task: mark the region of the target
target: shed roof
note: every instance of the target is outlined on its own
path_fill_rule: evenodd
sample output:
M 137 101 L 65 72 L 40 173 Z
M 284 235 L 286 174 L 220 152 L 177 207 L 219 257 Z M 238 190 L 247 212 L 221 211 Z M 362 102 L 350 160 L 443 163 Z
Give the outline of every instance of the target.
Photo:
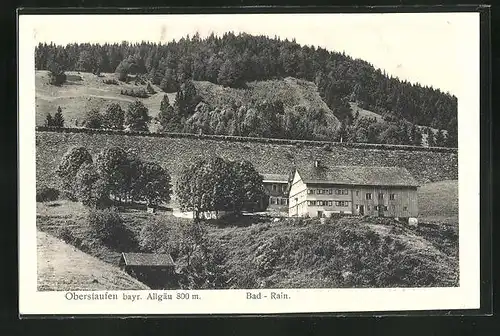
M 165 254 L 143 253 L 122 253 L 122 258 L 125 264 L 129 266 L 174 266 L 174 262 L 170 254 Z
M 263 178 L 263 182 L 272 182 L 287 183 L 289 178 L 289 176 L 284 174 L 261 174 Z
M 300 176 L 305 183 L 321 183 L 349 185 L 384 186 L 419 187 L 418 183 L 408 171 L 402 167 L 384 167 L 362 166 L 340 166 L 326 167 L 321 165 L 317 167 L 313 164 L 309 166 L 301 167 L 297 167 Z

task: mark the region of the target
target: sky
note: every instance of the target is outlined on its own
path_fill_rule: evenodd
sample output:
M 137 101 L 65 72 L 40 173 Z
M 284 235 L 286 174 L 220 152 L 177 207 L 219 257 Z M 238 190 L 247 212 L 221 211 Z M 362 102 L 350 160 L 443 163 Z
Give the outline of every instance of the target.
M 476 13 L 424 13 L 386 14 L 262 14 L 132 15 L 78 15 L 36 16 L 33 35 L 36 42 L 53 42 L 57 44 L 77 43 L 111 43 L 126 40 L 132 42 L 149 41 L 162 43 L 197 33 L 203 38 L 213 33 L 220 35 L 227 31 L 242 32 L 257 35 L 278 36 L 283 39 L 295 39 L 300 44 L 319 46 L 331 51 L 344 52 L 354 58 L 360 58 L 391 75 L 411 82 L 434 87 L 455 94 L 459 91 L 461 62 L 457 56 L 466 49 L 467 34 L 473 31 L 478 22 Z

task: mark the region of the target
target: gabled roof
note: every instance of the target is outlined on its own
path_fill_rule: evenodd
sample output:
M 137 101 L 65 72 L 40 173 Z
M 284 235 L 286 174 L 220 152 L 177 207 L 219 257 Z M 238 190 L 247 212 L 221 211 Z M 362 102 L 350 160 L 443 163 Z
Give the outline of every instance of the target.
M 308 183 L 350 185 L 381 186 L 394 186 L 419 187 L 418 183 L 408 171 L 402 167 L 383 167 L 361 166 L 340 166 L 326 167 L 321 165 L 317 167 L 313 164 L 309 166 L 301 167 L 297 167 L 297 170 L 304 183 Z
M 288 175 L 280 174 L 261 174 L 263 178 L 263 182 L 270 182 L 283 183 L 287 183 L 289 178 L 289 176 Z
M 125 264 L 129 266 L 175 266 L 172 257 L 168 254 L 141 253 L 122 253 L 122 258 Z

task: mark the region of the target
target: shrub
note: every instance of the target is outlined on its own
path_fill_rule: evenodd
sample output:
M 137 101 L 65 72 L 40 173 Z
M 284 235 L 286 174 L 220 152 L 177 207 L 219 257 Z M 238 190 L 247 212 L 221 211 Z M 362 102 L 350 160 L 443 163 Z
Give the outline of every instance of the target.
M 112 103 L 107 106 L 105 111 L 102 116 L 102 120 L 105 128 L 112 129 L 116 129 L 120 130 L 123 129 L 124 117 L 125 113 L 121 107 L 118 103 Z
M 327 151 L 331 152 L 332 150 L 332 145 L 327 143 L 323 145 L 323 149 L 326 151 Z
M 331 213 L 330 216 L 331 219 L 339 219 L 343 217 L 344 215 L 340 213 Z
M 133 232 L 126 227 L 122 218 L 117 210 L 113 208 L 107 209 L 94 209 L 90 210 L 87 218 L 87 222 L 90 228 L 92 237 L 100 241 L 106 246 L 124 251 L 134 250 L 137 246 Z
M 79 237 L 75 236 L 73 232 L 69 227 L 65 226 L 61 226 L 58 230 L 56 236 L 57 234 L 57 237 L 65 242 L 78 248 L 81 248 L 82 244 L 82 240 Z
M 83 123 L 86 128 L 97 129 L 101 128 L 103 123 L 103 117 L 97 108 L 94 108 L 87 111 Z
M 121 90 L 121 94 L 124 95 L 140 98 L 148 98 L 149 96 L 145 89 L 140 88 L 142 89 L 133 90 L 135 89 L 127 90 Z
M 45 202 L 54 201 L 58 199 L 60 193 L 57 189 L 49 187 L 43 185 L 43 186 L 38 187 L 36 191 L 36 201 L 39 202 Z
M 149 84 L 148 82 L 147 87 L 146 89 L 149 94 L 155 94 L 156 92 L 153 87 L 152 87 L 150 83 Z
M 64 82 L 66 82 L 67 77 L 65 73 L 63 72 L 51 72 L 53 71 L 49 72 L 49 84 L 57 86 L 61 86 Z
M 117 85 L 119 84 L 117 80 L 113 78 L 109 79 L 103 79 L 103 83 L 110 85 Z

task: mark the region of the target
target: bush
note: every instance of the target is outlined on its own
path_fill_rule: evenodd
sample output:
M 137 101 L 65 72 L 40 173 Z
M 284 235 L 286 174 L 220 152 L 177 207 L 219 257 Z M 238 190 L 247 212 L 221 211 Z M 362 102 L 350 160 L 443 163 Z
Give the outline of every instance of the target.
M 87 111 L 84 119 L 83 124 L 86 128 L 94 129 L 98 129 L 102 127 L 103 121 L 103 117 L 100 112 L 97 108 L 94 108 Z
M 105 245 L 111 248 L 118 249 L 122 251 L 129 251 L 137 249 L 137 244 L 133 232 L 126 227 L 122 218 L 117 210 L 113 208 L 108 209 L 94 209 L 90 210 L 87 218 L 87 222 L 91 231 L 92 237 L 100 241 Z
M 105 79 L 104 78 L 103 83 L 111 85 L 117 85 L 119 84 L 117 80 L 113 78 L 109 79 Z
M 58 230 L 57 233 L 57 237 L 65 242 L 78 248 L 81 248 L 82 244 L 82 240 L 78 237 L 75 236 L 73 232 L 69 227 L 65 226 L 61 226 Z
M 40 186 L 36 191 L 36 201 L 39 202 L 45 202 L 54 201 L 58 199 L 60 193 L 57 189 L 45 186 Z
M 63 72 L 59 73 L 49 72 L 49 84 L 57 86 L 61 86 L 64 82 L 66 82 L 67 77 L 65 73 Z
M 331 144 L 324 144 L 323 147 L 324 150 L 327 151 L 331 152 L 333 149 Z
M 145 89 L 140 88 L 142 89 L 133 90 L 135 89 L 125 90 L 121 90 L 121 94 L 124 95 L 140 98 L 148 98 L 149 96 Z
M 148 82 L 147 87 L 146 89 L 149 94 L 155 94 L 156 92 L 153 87 L 152 87 L 150 83 L 149 84 Z

